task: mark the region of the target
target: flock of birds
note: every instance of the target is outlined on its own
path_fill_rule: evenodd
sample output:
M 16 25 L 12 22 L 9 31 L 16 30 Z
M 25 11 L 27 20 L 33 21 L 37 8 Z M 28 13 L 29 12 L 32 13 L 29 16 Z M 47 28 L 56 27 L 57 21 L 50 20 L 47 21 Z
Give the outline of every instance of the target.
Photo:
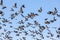
M 20 26 L 16 27 L 12 26 L 13 22 L 12 22 L 8 19 L 4 18 L 4 14 L 5 15 L 3 11 L 1 11 L 7 8 L 7 6 L 3 6 L 3 2 L 4 4 L 3 0 L 1 0 L 0 3 L 0 7 L 2 7 L 2 10 L 0 10 L 0 31 L 2 31 L 2 28 L 4 32 L 0 32 L 0 40 L 13 40 L 14 36 L 19 38 L 15 39 L 16 40 L 27 40 L 29 39 L 25 37 L 30 36 L 35 40 L 41 40 L 45 39 L 45 37 L 43 33 L 44 29 L 45 30 L 49 31 L 46 33 L 49 35 L 46 35 L 46 38 L 48 38 L 52 40 L 57 40 L 54 38 L 54 34 L 48 29 L 52 27 L 47 26 L 50 24 L 55 22 L 56 21 L 58 20 L 56 19 L 55 15 L 58 17 L 60 17 L 60 14 L 58 14 L 58 11 L 56 7 L 55 7 L 53 11 L 48 11 L 47 14 L 49 15 L 53 15 L 54 16 L 53 19 L 52 19 L 48 21 L 49 18 L 45 18 L 44 20 L 46 21 L 44 23 L 46 24 L 42 26 L 41 25 L 38 21 L 37 23 L 37 20 L 33 20 L 35 18 L 33 17 L 39 16 L 40 13 L 44 12 L 42 11 L 44 10 L 40 7 L 37 11 L 39 12 L 39 14 L 37 13 L 32 12 L 29 14 L 26 15 L 28 16 L 23 15 L 24 13 L 24 9 L 26 8 L 24 4 L 20 6 L 22 7 L 18 8 L 21 9 L 19 11 L 11 14 L 9 18 L 12 20 L 14 20 L 12 19 L 18 20 L 14 18 L 17 17 L 19 15 L 21 15 L 22 18 L 24 18 L 24 21 L 23 19 L 17 22 L 19 25 Z M 57 33 L 56 38 L 58 38 L 59 40 L 60 36 L 60 26 L 55 32 Z M 14 8 L 17 8 L 17 3 L 14 3 L 13 8 L 12 7 L 10 11 L 14 12 Z M 15 29 L 11 31 L 12 30 L 7 30 L 7 28 L 6 30 L 7 26 L 6 24 L 7 23 L 11 25 L 7 27 L 9 27 L 11 27 L 8 29 L 12 28 L 10 29 Z M 31 19 L 31 21 L 32 19 L 34 23 L 29 22 L 30 18 Z M 51 28 L 56 29 L 58 27 L 53 27 Z M 10 37 L 10 34 L 12 34 L 14 33 L 13 37 L 12 35 Z M 29 30 L 24 30 L 27 28 Z M 37 28 L 38 28 L 38 30 L 34 30 Z M 20 34 L 22 34 L 26 35 L 24 36 Z M 27 24 L 25 24 L 26 21 Z M 28 28 L 31 27 L 30 29 Z M 38 36 L 40 37 L 35 37 Z M 5 29 L 4 27 L 5 27 L 6 27 Z M 19 19 L 19 18 L 18 17 L 18 19 Z M 32 31 L 32 29 L 33 29 L 33 30 Z M 21 37 L 22 36 L 24 37 Z M 31 40 L 32 40 L 32 39 L 31 38 Z

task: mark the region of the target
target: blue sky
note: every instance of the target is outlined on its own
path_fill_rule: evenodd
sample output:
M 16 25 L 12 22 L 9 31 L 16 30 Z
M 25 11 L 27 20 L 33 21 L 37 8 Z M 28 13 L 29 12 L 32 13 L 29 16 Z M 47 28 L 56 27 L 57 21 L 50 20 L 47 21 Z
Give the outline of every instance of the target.
M 54 37 L 53 37 L 54 39 L 59 40 L 60 38 L 56 38 L 56 36 L 57 34 L 56 31 L 58 27 L 60 27 L 60 17 L 58 17 L 55 15 L 55 16 L 52 15 L 48 15 L 47 12 L 50 11 L 50 10 L 53 11 L 54 9 L 56 7 L 58 11 L 58 14 L 60 14 L 60 0 L 3 0 L 3 5 L 2 6 L 0 5 L 0 10 L 2 10 L 4 12 L 5 15 L 4 16 L 2 16 L 2 18 L 5 18 L 12 22 L 12 24 L 6 23 L 7 26 L 6 27 L 3 27 L 3 29 L 0 30 L 0 35 L 1 35 L 1 32 L 5 32 L 3 31 L 4 30 L 4 28 L 11 31 L 15 30 L 14 27 L 16 28 L 16 27 L 18 27 L 20 24 L 17 23 L 19 20 L 26 20 L 25 19 L 21 17 L 21 15 L 20 14 L 14 18 L 12 21 L 9 17 L 10 17 L 10 16 L 12 13 L 18 12 L 19 13 L 19 10 L 20 10 L 21 5 L 23 5 L 24 3 L 25 7 L 23 11 L 24 11 L 23 15 L 27 16 L 28 13 L 30 14 L 32 12 L 39 14 L 39 16 L 34 17 L 33 21 L 32 19 L 29 19 L 29 21 L 28 22 L 30 22 L 30 23 L 34 23 L 34 20 L 37 20 L 37 22 L 39 22 L 41 24 L 41 27 L 43 24 L 45 26 L 46 24 L 44 23 L 45 20 L 44 20 L 44 18 L 48 18 L 48 20 L 50 20 L 53 19 L 53 17 L 56 17 L 57 21 L 54 22 L 55 22 L 48 25 L 49 27 L 57 27 L 56 29 L 50 28 L 51 32 L 54 34 Z M 22 38 L 22 36 L 25 36 L 24 33 L 21 34 L 20 37 L 15 36 L 15 33 L 12 32 L 10 35 L 13 36 L 13 40 L 16 40 L 19 39 L 20 40 L 20 38 Z M 47 32 L 49 32 L 46 30 L 43 31 L 43 34 L 45 38 L 41 40 L 51 40 L 52 39 L 46 38 Z M 31 34 L 28 30 L 30 29 L 30 30 L 37 30 L 38 31 L 39 28 L 37 27 L 34 29 L 32 27 L 25 28 L 26 31 L 28 31 L 29 34 Z M 14 8 L 14 12 L 10 11 L 11 8 L 13 8 L 14 3 L 17 3 L 17 8 Z M 26 38 L 27 40 L 37 40 L 32 38 L 30 35 L 28 35 L 26 36 L 27 38 Z M 40 13 L 37 11 L 40 7 L 42 7 L 42 12 Z M 7 8 L 5 9 L 4 10 L 2 9 L 3 6 L 7 6 Z M 9 28 L 10 25 L 14 26 L 13 28 Z M 39 35 L 36 35 L 37 38 L 40 38 L 40 36 Z M 27 24 L 27 22 L 24 23 L 25 26 Z M 1 39 L 4 36 L 0 37 Z M 0 24 L 2 26 L 3 23 L 2 24 Z M 4 38 L 3 40 L 5 40 Z M 17 20 L 14 20 L 17 19 Z M 1 23 L 1 20 L 0 20 Z M 1 16 L 0 16 L 1 17 Z M 22 31 L 23 32 L 23 31 Z

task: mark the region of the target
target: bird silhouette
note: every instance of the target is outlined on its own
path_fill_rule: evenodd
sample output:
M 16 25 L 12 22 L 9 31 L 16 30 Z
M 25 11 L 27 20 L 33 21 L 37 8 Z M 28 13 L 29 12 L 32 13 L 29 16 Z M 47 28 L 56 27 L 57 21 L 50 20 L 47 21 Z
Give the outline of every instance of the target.
M 0 5 L 3 5 L 3 0 L 1 0 L 0 3 Z

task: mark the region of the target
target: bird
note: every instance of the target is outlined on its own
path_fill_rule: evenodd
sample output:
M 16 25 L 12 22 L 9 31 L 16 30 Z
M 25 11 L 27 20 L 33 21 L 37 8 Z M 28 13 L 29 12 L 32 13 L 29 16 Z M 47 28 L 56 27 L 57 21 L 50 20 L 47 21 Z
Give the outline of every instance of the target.
M 3 18 L 2 22 L 4 23 L 9 22 L 7 19 Z
M 4 9 L 8 7 L 4 6 L 1 8 Z
M 22 27 L 19 26 L 20 31 L 21 30 L 24 30 L 24 27 L 20 26 Z
M 22 20 L 18 22 L 20 24 L 24 24 L 23 20 Z
M 15 17 L 15 15 L 13 14 L 11 14 L 11 19 L 14 19 Z
M 60 27 L 57 29 L 60 30 Z
M 56 21 L 56 20 L 55 16 L 53 20 Z
M 22 15 L 23 11 L 22 7 L 20 7 L 20 8 L 20 12 Z
M 51 20 L 49 21 L 53 23 L 54 21 L 55 20 Z
M 22 5 L 23 8 L 25 8 L 25 5 Z
M 0 9 L 0 14 L 2 14 L 3 13 Z
M 14 11 L 14 9 L 12 7 L 10 11 Z
M 1 0 L 0 3 L 0 5 L 3 5 L 3 0 Z
M 46 20 L 48 20 L 48 18 L 43 19 Z
M 18 31 L 14 30 L 14 33 L 18 33 Z
M 28 32 L 26 31 L 24 31 L 25 35 L 28 35 Z
M 24 39 L 22 40 L 26 40 L 26 37 L 21 37 Z
M 41 6 L 39 10 L 38 8 L 38 12 L 42 12 L 42 8 Z
M 19 33 L 16 33 L 16 36 L 19 36 Z
M 60 14 L 56 14 L 58 18 L 59 16 L 60 18 Z
M 2 26 L 0 26 L 0 29 L 2 29 Z
M 42 30 L 44 30 L 46 28 L 43 26 L 38 27 Z
M 54 7 L 54 10 L 52 14 L 53 15 L 54 15 L 58 12 L 56 7 L 55 9 Z
M 53 12 L 52 11 L 48 11 L 47 14 L 52 14 Z
M 13 7 L 16 8 L 17 8 L 17 3 L 14 3 Z
M 50 24 L 50 22 L 48 21 L 46 21 L 45 24 Z
M 35 24 L 36 26 L 40 24 L 35 20 L 34 22 L 34 26 Z
M 15 12 L 15 16 L 18 16 L 19 13 Z

